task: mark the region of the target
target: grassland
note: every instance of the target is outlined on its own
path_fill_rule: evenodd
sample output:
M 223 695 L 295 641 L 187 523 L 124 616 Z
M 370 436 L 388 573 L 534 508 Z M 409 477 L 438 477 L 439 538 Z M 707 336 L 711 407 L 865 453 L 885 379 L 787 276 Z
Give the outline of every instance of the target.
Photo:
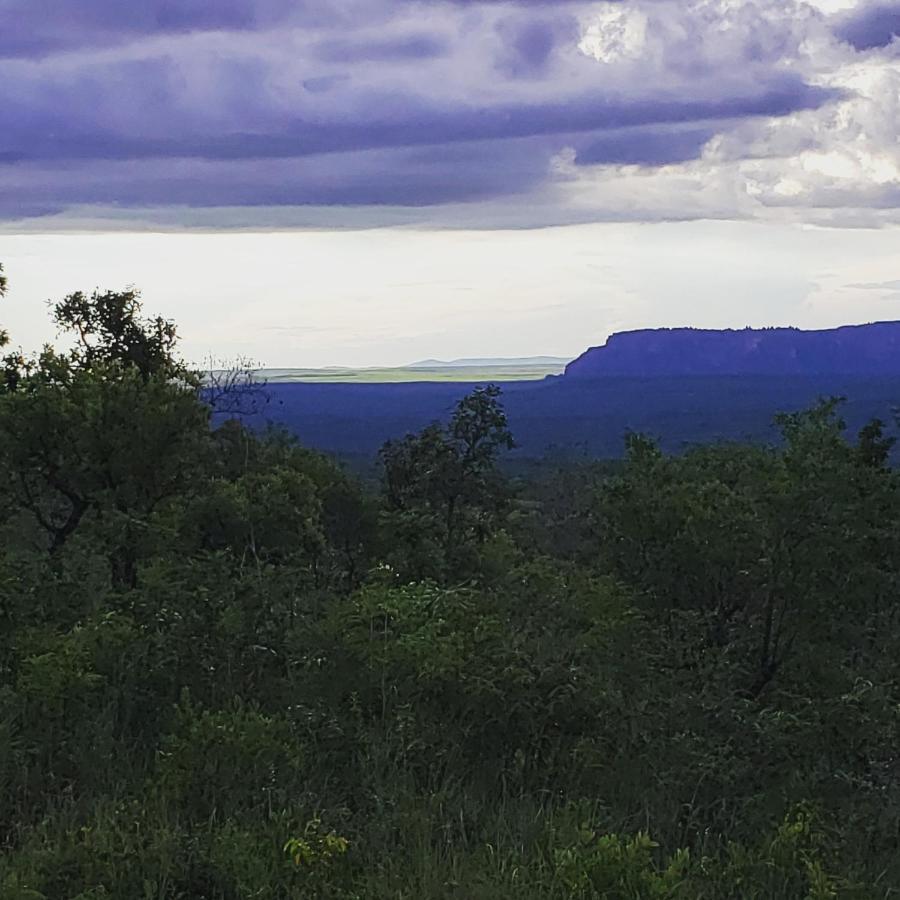
M 386 383 L 437 382 L 474 383 L 493 382 L 530 381 L 540 380 L 548 376 L 562 374 L 564 364 L 522 364 L 510 363 L 501 365 L 462 366 L 458 365 L 427 367 L 363 368 L 306 368 L 264 369 L 257 373 L 260 378 L 269 383 Z

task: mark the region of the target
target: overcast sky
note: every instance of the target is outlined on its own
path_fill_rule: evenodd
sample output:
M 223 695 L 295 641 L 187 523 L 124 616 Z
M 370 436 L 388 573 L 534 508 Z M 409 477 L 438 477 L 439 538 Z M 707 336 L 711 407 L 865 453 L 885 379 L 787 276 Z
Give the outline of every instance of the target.
M 189 357 L 248 355 L 267 365 L 394 364 L 430 356 L 575 354 L 622 328 L 682 324 L 713 326 L 796 324 L 807 328 L 900 316 L 900 3 L 841 0 L 551 0 L 143 0 L 0 0 L 0 252 L 13 288 L 0 313 L 3 323 L 26 347 L 51 337 L 42 301 L 79 288 L 141 286 L 148 309 L 177 319 Z

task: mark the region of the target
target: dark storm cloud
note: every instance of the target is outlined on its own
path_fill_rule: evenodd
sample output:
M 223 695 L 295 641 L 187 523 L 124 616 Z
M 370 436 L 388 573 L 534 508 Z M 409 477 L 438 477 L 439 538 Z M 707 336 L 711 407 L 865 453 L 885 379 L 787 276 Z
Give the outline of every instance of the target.
M 692 67 L 664 52 L 622 56 L 615 64 L 602 63 L 578 49 L 585 15 L 595 15 L 598 4 L 541 0 L 245 0 L 145 0 L 0 0 L 5 27 L 0 33 L 0 106 L 5 114 L 0 140 L 0 218 L 52 213 L 79 205 L 188 207 L 383 206 L 422 207 L 522 195 L 552 182 L 553 159 L 571 151 L 578 167 L 624 163 L 651 167 L 697 158 L 716 130 L 759 117 L 779 117 L 819 107 L 838 96 L 833 90 L 812 86 L 778 60 L 789 38 L 774 35 L 764 16 L 752 25 L 753 38 L 722 64 L 709 54 Z M 678 16 L 678 5 L 659 0 L 660 19 L 651 39 L 665 41 L 667 16 Z M 679 26 L 668 30 L 693 53 L 705 37 Z M 602 5 L 604 10 L 630 9 L 623 3 Z
M 504 48 L 498 63 L 499 68 L 512 78 L 531 77 L 545 74 L 554 51 L 562 45 L 570 45 L 578 40 L 579 29 L 577 19 L 569 15 L 562 16 L 558 15 L 552 16 L 544 15 L 513 17 L 501 21 L 497 26 Z
M 715 128 L 708 126 L 683 130 L 649 130 L 643 129 L 604 135 L 578 150 L 575 161 L 579 165 L 610 163 L 655 166 L 682 162 L 698 158 L 704 146 L 717 132 Z
M 754 116 L 778 116 L 818 106 L 835 95 L 832 91 L 808 85 L 794 75 L 779 75 L 740 96 L 700 99 L 662 97 L 646 100 L 615 100 L 596 92 L 546 102 L 438 106 L 416 95 L 396 93 L 372 97 L 371 109 L 342 118 L 320 112 L 311 115 L 257 103 L 264 95 L 266 72 L 251 60 L 220 65 L 215 71 L 217 120 L 214 126 L 197 120 L 192 109 L 178 109 L 181 80 L 162 59 L 138 62 L 126 62 L 76 78 L 60 79 L 49 85 L 0 84 L 0 102 L 9 119 L 0 147 L 1 161 L 195 157 L 210 159 L 269 158 L 567 134 L 658 124 L 680 124 L 700 120 L 720 120 Z
M 389 17 L 392 4 L 423 7 L 434 6 L 537 8 L 551 9 L 565 5 L 574 5 L 585 0 L 380 0 L 338 0 L 332 3 L 325 0 L 0 0 L 0 16 L 4 26 L 0 31 L 0 57 L 19 57 L 38 56 L 63 49 L 104 46 L 135 38 L 210 30 L 247 31 L 278 26 L 287 23 L 303 26 L 325 26 L 350 20 L 383 20 Z
M 280 206 L 399 206 L 416 207 L 490 199 L 538 184 L 545 172 L 550 149 L 532 140 L 492 142 L 483 146 L 461 145 L 265 159 L 141 159 L 99 163 L 92 157 L 70 162 L 63 169 L 35 163 L 20 168 L 17 187 L 0 193 L 0 217 L 14 217 L 23 204 L 29 204 L 27 215 L 55 213 L 67 207 L 96 204 L 138 207 L 159 205 L 275 207 Z
M 119 43 L 129 38 L 209 30 L 250 30 L 275 24 L 289 15 L 313 17 L 306 3 L 286 0 L 143 0 L 134 3 L 130 0 L 0 0 L 0 12 L 4 26 L 0 32 L 0 57 L 42 56 L 55 51 L 83 47 L 96 47 Z
M 900 3 L 865 6 L 844 17 L 838 28 L 838 36 L 857 50 L 862 51 L 886 47 L 900 34 Z

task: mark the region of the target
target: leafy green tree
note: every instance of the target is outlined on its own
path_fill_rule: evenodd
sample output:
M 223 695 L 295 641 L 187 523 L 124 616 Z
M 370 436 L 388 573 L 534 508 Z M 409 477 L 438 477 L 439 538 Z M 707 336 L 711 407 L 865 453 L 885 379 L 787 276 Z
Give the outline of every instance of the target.
M 75 369 L 89 370 L 117 365 L 127 369 L 134 368 L 145 382 L 154 376 L 183 379 L 192 377 L 184 363 L 176 357 L 177 335 L 175 325 L 161 317 L 146 318 L 142 316 L 142 305 L 139 292 L 130 289 L 123 291 L 94 292 L 90 295 L 78 292 L 69 295 L 53 307 L 53 318 L 60 330 L 75 337 L 75 345 L 68 358 Z
M 0 396 L 0 459 L 5 470 L 10 473 L 10 484 L 19 504 L 46 534 L 50 553 L 59 552 L 83 523 L 91 520 L 123 554 L 129 544 L 141 541 L 141 531 L 147 527 L 146 519 L 163 500 L 189 488 L 194 480 L 202 477 L 202 460 L 208 445 L 208 413 L 192 393 L 159 377 L 146 381 L 135 371 L 115 371 L 107 377 L 101 372 L 65 369 L 48 381 L 44 367 L 12 392 Z M 135 576 L 130 561 L 116 577 L 131 582 Z
M 598 513 L 604 557 L 627 582 L 638 585 L 671 629 L 690 620 L 698 630 L 689 659 L 716 648 L 744 648 L 748 694 L 756 697 L 800 648 L 842 616 L 851 597 L 860 611 L 887 590 L 891 541 L 882 525 L 893 496 L 884 465 L 891 446 L 878 422 L 865 428 L 856 447 L 846 441 L 837 401 L 826 401 L 811 410 L 777 417 L 785 439 L 782 451 L 748 446 L 699 447 L 679 458 L 666 458 L 643 439 L 629 443 L 626 472 L 603 489 Z M 859 557 L 874 564 L 869 585 L 857 592 L 846 580 Z
M 137 576 L 136 559 L 147 528 L 147 518 L 163 500 L 187 488 L 202 472 L 202 459 L 208 447 L 208 411 L 198 397 L 184 365 L 175 356 L 175 329 L 161 320 L 142 320 L 136 293 L 119 294 L 72 295 L 55 308 L 55 321 L 76 333 L 78 343 L 69 355 L 60 355 L 47 347 L 39 357 L 22 365 L 0 399 L 0 460 L 17 503 L 45 534 L 49 551 L 57 554 L 83 524 L 91 521 L 96 538 L 108 547 L 114 583 L 132 586 Z
M 212 493 L 197 495 L 195 508 L 187 514 L 186 522 L 192 520 L 184 537 L 211 549 L 210 540 L 219 524 L 208 530 L 197 521 L 201 506 L 212 502 L 217 492 L 230 491 L 233 498 L 244 495 L 240 503 L 250 507 L 241 527 L 246 529 L 253 520 L 256 534 L 285 532 L 279 540 L 284 543 L 301 534 L 318 533 L 319 551 L 306 559 L 313 562 L 317 583 L 348 589 L 357 587 L 372 560 L 377 526 L 377 505 L 374 498 L 365 495 L 360 484 L 331 459 L 300 446 L 294 437 L 280 429 L 272 428 L 260 434 L 254 434 L 236 419 L 228 419 L 213 432 Z M 252 484 L 252 494 L 268 481 L 305 484 L 308 500 L 293 507 L 293 512 L 278 525 L 274 520 L 280 508 L 286 514 L 284 502 L 262 503 L 251 499 L 246 490 Z M 286 488 L 286 497 L 294 495 L 293 489 Z M 248 551 L 249 543 L 245 542 L 241 552 Z M 300 542 L 293 545 L 295 550 L 300 551 Z
M 24 362 L 21 353 L 11 352 L 0 357 L 0 392 L 14 388 L 20 376 Z M 6 295 L 8 286 L 7 278 L 3 271 L 3 267 L 0 263 L 0 300 Z M 0 351 L 9 345 L 9 335 L 5 329 L 0 328 Z
M 858 453 L 863 463 L 874 468 L 884 468 L 888 464 L 891 453 L 896 443 L 896 438 L 885 435 L 885 424 L 882 420 L 875 418 L 864 426 L 858 436 Z
M 417 434 L 386 443 L 379 454 L 384 474 L 385 502 L 394 527 L 403 537 L 405 560 L 393 555 L 394 562 L 418 577 L 429 575 L 443 578 L 464 573 L 478 544 L 483 543 L 497 523 L 507 499 L 505 484 L 496 466 L 499 452 L 512 449 L 514 444 L 505 413 L 499 401 L 500 389 L 494 385 L 476 389 L 458 403 L 446 428 L 435 422 Z
M 238 559 L 249 565 L 303 560 L 314 573 L 324 550 L 321 503 L 313 482 L 303 473 L 288 468 L 278 468 L 261 473 L 248 473 L 233 481 L 217 481 L 204 491 L 190 510 L 191 521 L 187 533 L 195 536 L 200 548 L 207 551 L 228 550 Z

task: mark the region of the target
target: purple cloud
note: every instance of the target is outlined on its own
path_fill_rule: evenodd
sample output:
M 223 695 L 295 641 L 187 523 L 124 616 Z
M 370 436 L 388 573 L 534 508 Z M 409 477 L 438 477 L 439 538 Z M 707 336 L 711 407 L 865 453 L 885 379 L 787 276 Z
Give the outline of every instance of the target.
M 40 56 L 70 48 L 110 46 L 134 38 L 206 31 L 246 31 L 291 25 L 307 27 L 350 26 L 368 21 L 384 21 L 390 18 L 390 3 L 376 0 L 334 0 L 328 4 L 320 0 L 139 0 L 4 0 L 0 4 L 6 25 L 0 32 L 0 58 Z M 442 6 L 551 8 L 567 4 L 584 4 L 583 0 L 424 0 L 402 0 L 407 6 L 424 8 Z
M 604 163 L 656 166 L 688 161 L 699 157 L 704 146 L 718 132 L 711 126 L 683 129 L 636 129 L 602 135 L 578 150 L 575 159 L 576 164 L 581 166 Z
M 267 70 L 252 59 L 220 63 L 213 73 L 216 92 L 212 120 L 203 120 L 194 109 L 179 104 L 184 84 L 165 59 L 125 62 L 46 83 L 11 82 L 0 86 L 0 101 L 9 121 L 0 145 L 0 161 L 11 162 L 86 159 L 145 159 L 165 157 L 219 159 L 299 157 L 318 154 L 587 133 L 600 130 L 760 116 L 779 116 L 818 106 L 837 95 L 831 90 L 810 86 L 794 75 L 775 75 L 738 95 L 705 98 L 661 97 L 646 99 L 615 99 L 595 91 L 544 101 L 441 105 L 409 92 L 369 93 L 368 107 L 350 116 L 319 109 L 281 108 L 265 102 Z
M 383 40 L 365 41 L 330 40 L 318 45 L 314 51 L 317 58 L 325 61 L 342 63 L 428 59 L 440 56 L 447 52 L 448 46 L 446 41 L 431 35 L 422 33 Z
M 167 158 L 97 162 L 94 157 L 68 162 L 64 168 L 35 163 L 20 167 L 17 186 L 0 194 L 0 219 L 59 213 L 69 207 L 95 204 L 120 207 L 179 206 L 201 209 L 205 207 L 382 206 L 426 207 L 447 203 L 469 203 L 515 193 L 540 183 L 545 176 L 553 144 L 531 139 L 492 142 L 482 145 L 463 144 L 278 158 L 174 160 Z
M 535 20 L 526 24 L 517 30 L 512 43 L 512 48 L 518 58 L 525 67 L 531 70 L 541 70 L 545 67 L 550 55 L 556 44 L 556 40 L 551 23 L 539 20 Z
M 239 31 L 272 26 L 290 16 L 308 15 L 305 3 L 292 3 L 287 0 L 151 0 L 134 3 L 117 0 L 5 0 L 3 11 L 6 26 L 0 33 L 0 57 L 40 57 L 58 51 L 81 47 L 99 47 L 117 44 L 124 40 L 149 36 L 214 30 Z
M 602 5 L 601 13 L 646 16 L 650 22 L 637 49 L 621 43 L 632 33 L 616 22 L 591 37 L 607 43 L 595 57 L 580 45 L 601 8 L 593 2 L 535 0 L 246 0 L 148 0 L 140 5 L 113 0 L 5 0 L 9 18 L 18 27 L 0 32 L 0 106 L 5 112 L 0 142 L 0 218 L 53 212 L 80 205 L 189 207 L 384 206 L 424 207 L 525 195 L 554 185 L 555 159 L 572 151 L 580 170 L 606 164 L 654 167 L 698 158 L 709 139 L 741 121 L 778 118 L 817 108 L 841 96 L 834 90 L 813 85 L 781 59 L 799 35 L 779 32 L 768 16 L 743 13 L 724 32 L 735 48 L 727 54 L 712 52 L 706 38 L 711 7 L 693 18 L 669 0 Z
M 572 44 L 578 40 L 578 22 L 573 16 L 540 16 L 517 17 L 503 20 L 497 25 L 504 49 L 499 64 L 500 68 L 513 78 L 533 77 L 545 74 L 554 51 L 562 44 Z
M 874 6 L 865 6 L 843 18 L 837 30 L 838 38 L 852 45 L 856 50 L 862 51 L 886 47 L 900 34 L 900 4 L 879 4 Z

